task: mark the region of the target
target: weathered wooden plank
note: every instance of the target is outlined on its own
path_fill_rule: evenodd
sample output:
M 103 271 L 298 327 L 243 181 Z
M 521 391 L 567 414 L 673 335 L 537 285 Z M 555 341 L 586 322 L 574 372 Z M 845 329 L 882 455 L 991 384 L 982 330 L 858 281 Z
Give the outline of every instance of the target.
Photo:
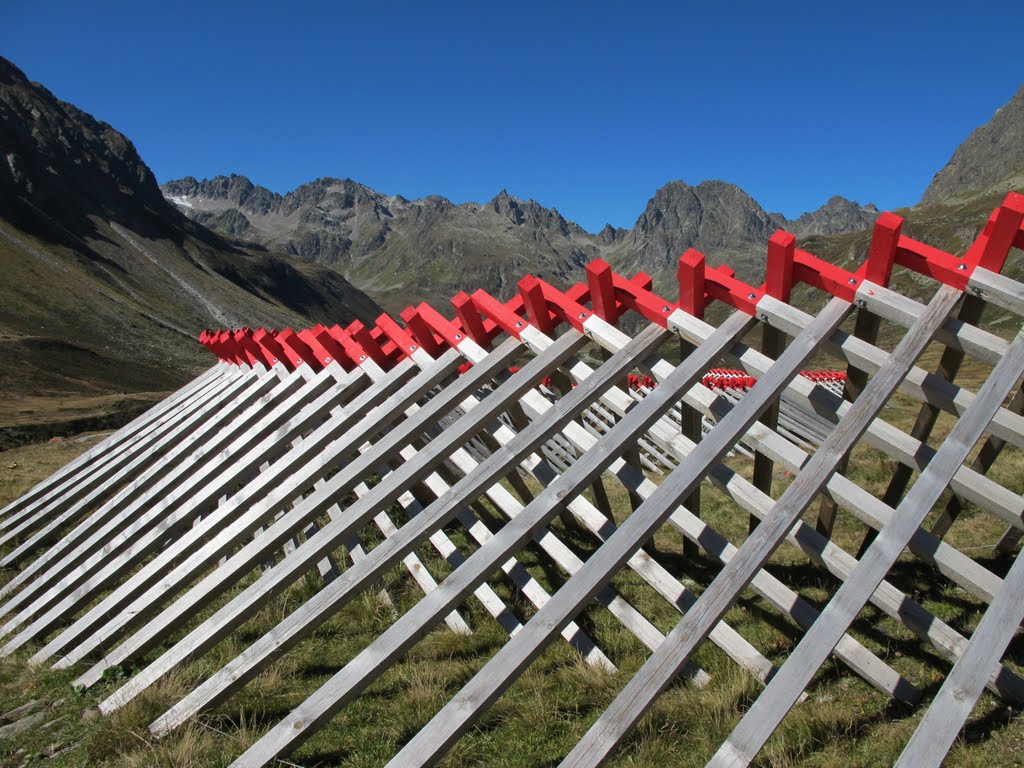
M 223 422 L 223 412 L 246 407 L 270 390 L 276 380 L 273 375 L 258 376 L 254 373 L 225 382 L 226 386 L 214 388 L 202 397 L 181 406 L 173 416 L 149 432 L 145 441 L 133 444 L 132 449 L 123 451 L 66 492 L 40 509 L 38 514 L 46 518 L 45 525 L 0 559 L 0 567 L 10 566 L 40 547 L 57 538 L 63 527 L 129 482 L 141 489 L 149 487 L 169 471 L 186 447 L 201 442 L 210 430 Z M 116 510 L 116 505 L 128 494 L 121 494 L 84 519 L 74 530 L 65 534 L 61 543 L 35 562 L 27 575 L 22 575 L 20 583 L 70 544 L 98 525 Z M 8 529 L 0 538 L 0 546 L 38 524 L 40 520 L 32 519 Z M 18 584 L 7 583 L 0 595 L 13 590 Z
M 1024 557 L 1017 557 L 1006 577 L 1003 588 L 993 601 L 974 631 L 969 646 L 948 676 L 896 763 L 897 768 L 927 768 L 941 764 L 964 725 L 982 691 L 984 682 L 990 677 L 1024 618 L 1024 601 L 1020 598 L 1024 590 Z
M 404 364 L 390 372 L 387 378 L 368 387 L 333 416 L 304 438 L 300 446 L 274 463 L 270 471 L 238 491 L 226 505 L 204 519 L 202 526 L 183 535 L 38 654 L 43 659 L 92 629 L 93 634 L 68 655 L 70 663 L 115 635 L 147 618 L 160 602 L 186 586 L 191 579 L 247 538 L 258 527 L 282 510 L 295 496 L 334 469 L 366 439 L 398 418 L 402 411 L 394 407 L 412 402 L 453 371 L 458 355 L 452 354 L 443 359 L 434 369 L 409 380 L 413 370 L 412 364 Z M 326 404 L 314 404 L 311 415 L 324 414 Z M 152 542 L 140 539 L 133 548 L 146 547 Z M 322 497 L 329 491 L 323 487 L 314 492 Z M 353 373 L 356 381 L 364 375 L 361 369 Z M 107 622 L 107 627 L 93 630 L 100 621 Z M 335 505 L 332 500 L 322 511 L 327 511 Z M 258 445 L 253 451 L 263 453 Z
M 522 514 L 503 528 L 489 545 L 478 550 L 463 567 L 449 577 L 441 588 L 415 606 L 283 722 L 274 728 L 237 761 L 236 765 L 261 765 L 300 743 L 394 659 L 419 638 L 437 611 L 458 600 L 463 592 L 489 573 L 494 563 L 522 544 L 536 528 L 557 515 L 564 501 L 573 497 L 592 482 L 617 456 L 625 444 L 630 442 L 672 406 L 679 390 L 692 385 L 724 345 L 730 344 L 748 326 L 749 318 L 736 314 L 724 323 L 713 343 L 707 344 L 681 366 L 675 379 L 663 385 L 651 396 L 632 410 L 601 443 L 582 457 L 571 469 L 548 486 Z M 555 406 L 556 410 L 591 387 L 595 378 L 607 379 L 608 370 L 622 355 L 621 351 Z M 535 623 L 536 617 L 504 647 L 518 644 L 517 640 L 527 635 Z M 542 615 L 560 600 L 567 590 L 564 586 L 538 614 Z M 580 574 L 589 567 L 596 554 L 580 569 Z M 638 358 L 634 351 L 626 358 Z M 632 344 L 622 349 L 629 352 Z
M 162 437 L 168 433 L 179 429 L 197 409 L 214 410 L 218 407 L 219 399 L 225 392 L 234 390 L 252 380 L 255 373 L 248 371 L 236 377 L 220 377 L 200 392 L 149 424 L 138 434 L 97 457 L 85 468 L 69 476 L 59 485 L 35 503 L 11 515 L 3 521 L 0 545 L 4 545 L 15 538 L 42 525 L 53 526 L 55 516 L 61 515 L 60 524 L 80 512 L 110 489 L 110 483 L 118 484 L 152 460 Z M 23 555 L 23 546 L 4 556 L 0 563 L 4 566 L 12 564 Z M 61 514 L 73 505 L 71 512 Z M 95 491 L 97 485 L 103 486 Z
M 538 380 L 583 346 L 584 337 L 574 333 L 564 335 L 543 355 L 536 357 L 511 376 L 476 408 L 464 416 L 412 460 L 396 470 L 387 481 L 374 487 L 373 493 L 349 506 L 344 520 L 332 521 L 313 539 L 196 629 L 102 704 L 109 711 L 128 700 L 182 661 L 218 642 L 240 622 L 311 567 L 310 558 L 317 558 L 360 527 L 392 498 L 417 482 L 512 402 L 516 400 Z M 316 512 L 317 504 L 332 498 L 343 475 L 356 464 L 358 460 L 328 482 L 329 494 L 313 494 L 275 525 L 285 537 L 294 522 L 307 512 Z M 375 454 L 379 456 L 385 443 L 398 447 L 421 431 L 417 419 L 429 424 L 436 418 L 428 403 L 407 425 L 407 430 L 393 432 L 377 444 Z M 481 492 L 494 483 L 487 480 L 495 473 L 509 466 L 506 456 L 494 455 L 481 465 L 495 468 L 490 472 L 479 472 L 459 485 Z M 205 590 L 233 561 L 240 567 L 246 567 L 259 548 L 249 546 L 243 549 L 192 591 Z M 451 493 L 430 507 L 442 506 L 453 515 L 467 498 Z M 469 385 L 477 371 L 487 369 L 481 362 L 444 391 L 459 391 L 460 387 Z M 375 548 L 365 562 L 381 551 L 392 551 L 401 535 Z M 332 589 L 346 580 L 353 567 L 327 588 Z M 557 424 L 544 425 L 545 437 L 557 429 Z M 424 513 L 415 522 L 420 526 L 431 518 Z M 274 542 L 273 528 L 260 537 Z M 186 594 L 170 610 L 192 599 Z M 652 344 L 654 340 L 647 334 L 640 343 Z
M 161 419 L 174 412 L 177 407 L 217 379 L 232 375 L 227 364 L 216 364 L 167 398 L 141 414 L 137 418 L 90 448 L 29 490 L 0 509 L 0 530 L 6 529 L 11 514 L 28 510 L 41 502 L 62 487 L 70 487 L 96 460 L 122 450 L 129 441 L 136 439 Z
M 1004 275 L 979 267 L 973 271 L 968 281 L 968 290 L 974 295 L 993 305 L 1006 309 L 1020 316 L 1024 316 L 1024 284 Z
M 313 381 L 304 383 L 301 376 L 290 376 L 281 384 L 293 393 L 265 413 L 257 404 L 235 418 L 201 449 L 191 453 L 155 486 L 132 500 L 131 504 L 39 578 L 16 595 L 9 603 L 31 594 L 33 600 L 0 631 L 8 632 L 31 617 L 42 614 L 6 644 L 0 653 L 8 654 L 34 637 L 51 629 L 83 605 L 117 573 L 133 565 L 151 548 L 160 544 L 148 537 L 149 549 L 138 545 L 142 536 L 155 528 L 162 534 L 187 528 L 195 517 L 213 508 L 216 498 L 238 479 L 247 480 L 265 460 L 301 433 L 328 408 L 345 398 L 344 390 L 333 387 L 334 377 L 322 370 Z M 40 595 L 35 586 L 51 584 L 55 573 L 61 574 L 57 583 Z
M 959 298 L 959 293 L 951 289 L 941 289 L 913 329 L 904 337 L 889 360 L 871 380 L 859 399 L 852 404 L 847 415 L 780 497 L 772 513 L 743 544 L 737 557 L 728 563 L 702 594 L 693 610 L 670 632 L 669 639 L 639 670 L 564 761 L 564 765 L 595 765 L 604 761 L 629 729 L 634 725 L 707 635 L 711 625 L 719 619 L 776 549 L 851 445 L 857 440 L 897 387 Z M 648 527 L 635 515 L 619 529 L 625 544 L 641 539 Z M 658 491 L 672 494 L 672 479 L 683 471 L 708 442 L 707 437 Z M 713 430 L 712 435 L 735 417 L 742 402 Z M 778 363 L 769 369 L 768 376 L 779 367 Z
M 896 510 L 896 514 L 868 549 L 855 571 L 840 587 L 822 613 L 821 620 L 810 629 L 765 691 L 749 709 L 710 764 L 722 766 L 747 765 L 774 731 L 834 645 L 836 639 L 854 619 L 869 595 L 882 580 L 946 487 L 957 467 L 961 465 L 1008 393 L 1024 372 L 1024 336 L 1019 334 L 980 390 L 974 404 L 952 429 L 932 460 Z M 991 672 L 998 662 L 989 653 L 983 659 L 990 662 L 985 669 L 975 669 L 969 660 L 970 671 Z

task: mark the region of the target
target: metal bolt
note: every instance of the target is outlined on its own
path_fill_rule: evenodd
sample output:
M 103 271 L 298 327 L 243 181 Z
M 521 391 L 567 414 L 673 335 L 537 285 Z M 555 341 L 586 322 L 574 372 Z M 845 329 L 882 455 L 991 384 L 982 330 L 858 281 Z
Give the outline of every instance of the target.
M 586 313 L 584 312 L 580 312 L 578 315 L 579 319 L 583 319 L 586 317 Z
M 520 328 L 524 325 L 523 324 L 521 321 L 517 321 L 516 323 L 516 327 L 519 328 Z
M 415 344 L 411 344 L 413 345 L 410 345 L 410 351 L 412 351 L 416 350 L 417 346 Z
M 359 358 L 361 361 L 366 359 L 366 356 L 361 354 Z
M 752 300 L 756 298 L 756 293 L 752 292 L 750 293 L 748 293 L 747 298 Z
M 855 285 L 857 282 L 858 281 L 854 278 L 850 278 L 847 282 L 851 285 Z
M 967 269 L 967 265 L 963 263 L 959 263 L 957 267 L 958 270 L 964 271 Z
M 331 362 L 331 358 L 329 356 L 325 358 L 325 363 L 329 363 Z
M 459 340 L 462 338 L 462 334 L 458 333 L 456 333 L 454 338 L 456 339 L 454 340 Z
M 669 306 L 663 306 L 662 311 L 668 313 L 670 310 Z

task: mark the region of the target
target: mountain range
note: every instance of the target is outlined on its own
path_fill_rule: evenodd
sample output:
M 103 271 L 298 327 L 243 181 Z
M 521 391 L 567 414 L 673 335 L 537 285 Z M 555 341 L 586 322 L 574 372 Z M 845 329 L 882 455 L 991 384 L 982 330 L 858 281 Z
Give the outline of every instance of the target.
M 632 228 L 588 232 L 553 209 L 500 192 L 487 203 L 454 203 L 438 195 L 415 200 L 383 194 L 350 179 L 320 178 L 281 196 L 237 174 L 201 180 L 189 177 L 159 185 L 127 137 L 28 80 L 12 63 L 0 58 L 0 265 L 0 392 L 0 450 L 7 442 L 124 418 L 210 362 L 194 338 L 203 327 L 307 325 L 373 319 L 384 308 L 393 312 L 426 299 L 443 311 L 454 292 L 482 287 L 506 298 L 527 272 L 563 286 L 582 278 L 585 264 L 598 255 L 623 272 L 647 271 L 666 295 L 674 294 L 675 260 L 690 246 L 705 252 L 712 264 L 727 262 L 745 281 L 762 281 L 766 241 L 778 227 L 794 232 L 810 251 L 837 262 L 862 259 L 878 209 L 838 197 L 794 220 L 766 211 L 741 188 L 723 181 L 670 182 L 655 192 Z M 911 214 L 905 232 L 955 252 L 973 238 L 1004 190 L 1024 187 L 1024 88 L 987 123 L 972 133 L 934 180 Z
M 334 270 L 261 247 L 241 247 L 181 215 L 162 195 L 155 178 L 126 137 L 29 80 L 10 61 L 0 58 L 0 325 L 0 443 L 39 435 L 31 427 L 42 421 L 65 431 L 128 416 L 154 398 L 132 394 L 164 391 L 179 384 L 210 363 L 209 355 L 195 340 L 203 327 L 281 326 L 376 317 L 381 309 Z
M 411 201 L 399 195 L 385 195 L 350 179 L 320 178 L 282 196 L 233 174 L 200 181 L 190 177 L 162 184 L 163 195 L 190 219 L 238 242 L 252 242 L 333 268 L 392 312 L 423 299 L 443 305 L 460 289 L 480 287 L 506 299 L 522 276 L 530 272 L 563 286 L 581 279 L 586 263 L 599 256 L 626 273 L 642 270 L 654 276 L 657 286 L 666 288 L 674 277 L 675 261 L 690 246 L 699 248 L 716 264 L 726 259 L 742 276 L 752 279 L 763 269 L 765 242 L 780 227 L 802 236 L 835 234 L 869 228 L 880 211 L 872 205 L 863 206 L 839 197 L 793 221 L 768 212 L 738 186 L 720 181 L 706 181 L 694 186 L 674 180 L 657 191 L 631 230 L 607 227 L 593 235 L 555 210 L 513 197 L 503 190 L 488 202 L 455 204 L 439 195 Z

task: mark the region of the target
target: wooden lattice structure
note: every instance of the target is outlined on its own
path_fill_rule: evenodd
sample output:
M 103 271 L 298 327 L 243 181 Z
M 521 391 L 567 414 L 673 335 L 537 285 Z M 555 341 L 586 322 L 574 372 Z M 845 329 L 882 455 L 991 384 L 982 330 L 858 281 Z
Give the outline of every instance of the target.
M 1024 247 L 1024 197 L 1012 193 L 961 258 L 901 235 L 902 219 L 883 213 L 862 266 L 850 273 L 796 248 L 794 236 L 779 232 L 768 243 L 766 284 L 754 288 L 692 250 L 680 258 L 678 302 L 654 295 L 647 276 L 622 277 L 597 260 L 583 282 L 563 292 L 530 275 L 505 304 L 481 291 L 455 296 L 452 321 L 425 303 L 368 327 L 205 332 L 199 340 L 221 359 L 213 368 L 1 511 L 2 566 L 18 569 L 0 590 L 5 655 L 33 643 L 31 662 L 66 667 L 87 661 L 75 684 L 90 687 L 110 668 L 151 659 L 100 706 L 110 714 L 178 667 L 207 653 L 273 598 L 309 573 L 319 573 L 323 584 L 274 628 L 209 677 L 150 726 L 158 735 L 221 703 L 398 564 L 408 569 L 424 596 L 234 763 L 263 766 L 292 751 L 442 622 L 455 632 L 473 631 L 459 607 L 474 599 L 507 631 L 508 641 L 394 757 L 393 766 L 436 762 L 551 642 L 564 638 L 592 665 L 614 671 L 614 661 L 574 619 L 596 600 L 651 651 L 648 659 L 563 761 L 567 767 L 603 762 L 664 689 L 683 674 L 700 686 L 709 678 L 691 659 L 708 639 L 765 686 L 709 764 L 748 765 L 830 656 L 896 701 L 919 703 L 922 689 L 848 633 L 851 623 L 869 601 L 951 665 L 898 762 L 908 767 L 940 764 L 985 686 L 1015 706 L 1024 700 L 1024 679 L 1001 658 L 1024 618 L 1024 560 L 1017 556 L 1004 579 L 943 539 L 967 503 L 1007 524 L 998 551 L 1013 554 L 1024 531 L 1024 497 L 986 475 L 1006 445 L 1024 447 L 1022 408 L 1024 285 L 1000 274 L 1012 249 Z M 970 639 L 886 579 L 905 549 L 988 607 Z M 722 618 L 748 586 L 803 637 L 778 667 Z M 762 566 L 787 540 L 841 584 L 819 611 Z M 676 626 L 665 635 L 609 584 L 627 568 L 679 612 Z M 850 453 L 864 440 L 899 465 L 882 499 L 845 476 Z M 715 485 L 750 522 L 750 533 L 738 548 L 701 518 L 701 484 Z M 531 541 L 567 578 L 550 594 L 516 559 Z M 686 537 L 682 574 L 642 546 L 664 525 Z M 913 430 L 899 430 L 880 416 L 897 392 L 920 403 Z M 832 537 L 839 513 L 859 519 L 867 534 L 860 552 L 845 551 Z M 596 542 L 584 559 L 547 526 L 561 515 Z M 924 305 L 888 288 L 894 268 L 915 274 L 933 297 Z M 689 589 L 685 561 L 699 554 L 722 565 L 697 596 Z M 537 611 L 524 623 L 491 586 L 508 578 Z M 620 483 L 629 491 L 633 511 L 616 526 L 605 483 Z M 953 382 L 965 357 L 986 368 L 984 383 L 974 392 Z M 419 560 L 430 549 L 452 568 L 439 584 Z M 1010 316 L 997 335 L 977 325 L 989 305 Z M 824 306 L 810 314 L 790 301 L 799 283 Z M 798 375 L 830 364 L 844 368 L 841 394 L 829 377 Z M 753 459 L 750 480 L 724 462 L 739 450 Z M 916 365 L 932 343 L 944 348 L 933 374 Z M 721 382 L 723 364 L 752 377 L 736 389 Z M 940 416 L 956 421 L 938 446 L 927 442 Z M 728 307 L 717 327 L 703 318 L 712 301 Z M 449 534 L 456 524 L 468 531 L 472 551 L 457 546 Z M 634 336 L 617 327 L 626 313 L 645 320 Z M 478 513 L 484 499 L 504 520 Z M 934 523 L 921 527 L 949 488 Z M 781 468 L 794 476 L 783 488 L 775 477 Z M 211 616 L 201 611 L 234 590 Z M 819 500 L 815 521 L 804 514 Z

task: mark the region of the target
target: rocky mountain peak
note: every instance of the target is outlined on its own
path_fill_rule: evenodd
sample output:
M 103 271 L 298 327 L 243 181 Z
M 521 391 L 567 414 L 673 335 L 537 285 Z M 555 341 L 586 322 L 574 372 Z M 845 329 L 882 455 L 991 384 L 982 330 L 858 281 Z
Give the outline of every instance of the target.
M 138 204 L 162 215 L 169 210 L 152 173 L 139 156 L 133 144 L 109 125 L 56 98 L 50 91 L 28 79 L 13 63 L 0 57 L 0 146 L 4 150 L 0 162 L 0 213 L 18 221 L 21 226 L 40 229 L 31 222 L 41 214 L 62 222 L 67 230 L 88 231 L 87 213 L 99 213 L 125 223 L 131 210 Z
M 815 235 L 829 235 L 865 229 L 871 227 L 880 212 L 874 204 L 861 205 L 844 197 L 837 195 L 829 199 L 827 203 L 815 211 L 804 213 L 794 221 L 787 222 L 785 228 L 800 237 Z
M 938 203 L 973 192 L 992 191 L 1004 192 L 1024 186 L 1024 86 L 1022 86 L 1008 103 L 999 109 L 989 122 L 974 130 L 957 149 L 947 164 L 936 174 L 921 200 L 922 204 Z

